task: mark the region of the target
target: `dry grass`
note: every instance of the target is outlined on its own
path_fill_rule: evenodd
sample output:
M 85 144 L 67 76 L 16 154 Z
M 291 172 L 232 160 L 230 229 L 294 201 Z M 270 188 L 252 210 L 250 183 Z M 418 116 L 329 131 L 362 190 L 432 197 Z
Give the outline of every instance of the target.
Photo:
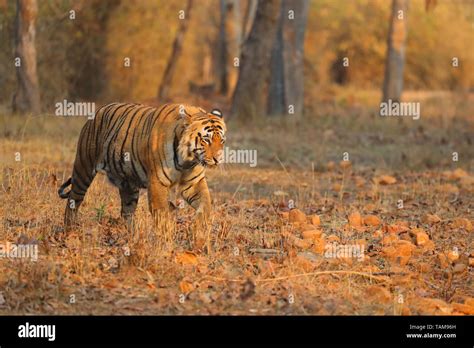
M 0 192 L 0 242 L 38 243 L 39 261 L 0 259 L 0 314 L 361 314 L 452 314 L 473 312 L 473 267 L 468 264 L 474 256 L 473 221 L 474 198 L 472 136 L 472 112 L 460 100 L 451 119 L 439 105 L 419 121 L 379 120 L 370 109 L 355 105 L 310 111 L 313 119 L 304 124 L 275 118 L 260 128 L 242 128 L 230 121 L 229 146 L 258 149 L 258 166 L 228 165 L 208 173 L 213 200 L 213 223 L 209 234 L 211 247 L 209 253 L 194 253 L 192 249 L 191 209 L 178 210 L 177 216 L 153 229 L 143 192 L 137 212 L 137 232 L 133 235 L 118 221 L 120 203 L 118 193 L 101 175 L 96 178 L 81 209 L 81 226 L 67 235 L 62 232 L 64 201 L 57 197 L 57 188 L 71 170 L 78 130 L 83 120 L 60 119 L 49 116 L 26 120 L 3 115 L 0 142 L 3 187 Z M 337 239 L 343 244 L 365 244 L 365 259 L 325 257 L 320 245 Z M 309 216 L 318 215 L 322 225 L 290 223 L 285 213 L 290 199 Z M 376 215 L 381 221 L 380 226 L 348 225 L 348 214 Z M 422 228 L 434 244 L 417 245 L 415 228 Z M 302 232 L 308 228 L 323 232 L 321 238 L 303 241 Z M 398 180 L 395 184 L 383 185 L 373 182 L 382 174 L 390 174 Z M 349 152 L 352 165 L 344 169 L 338 164 L 344 151 Z M 400 257 L 404 255 L 403 244 L 411 247 L 406 265 Z M 459 257 L 443 263 L 441 255 L 452 257 L 452 250 L 457 250 Z M 460 161 L 454 163 L 450 160 L 452 151 L 460 152 Z M 428 213 L 440 216 L 439 223 L 425 219 Z M 399 199 L 404 201 L 403 210 L 396 207 Z M 14 153 L 21 153 L 21 161 L 15 162 Z M 326 163 L 331 160 L 337 162 L 327 170 Z M 468 174 L 453 171 L 462 167 Z

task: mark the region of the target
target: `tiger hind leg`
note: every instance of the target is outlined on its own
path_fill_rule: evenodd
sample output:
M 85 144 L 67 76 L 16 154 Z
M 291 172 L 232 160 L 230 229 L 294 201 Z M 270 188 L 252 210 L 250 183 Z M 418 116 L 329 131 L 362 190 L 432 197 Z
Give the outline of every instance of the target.
M 133 217 L 138 204 L 139 196 L 139 189 L 135 188 L 128 184 L 123 184 L 119 189 L 121 200 L 121 217 L 126 220 L 128 229 L 133 229 Z
M 72 180 L 72 187 L 67 199 L 65 213 L 64 221 L 66 230 L 70 229 L 73 225 L 77 224 L 77 217 L 79 208 L 83 201 L 85 195 L 95 176 L 95 171 L 85 171 L 79 167 L 75 164 L 73 171 Z

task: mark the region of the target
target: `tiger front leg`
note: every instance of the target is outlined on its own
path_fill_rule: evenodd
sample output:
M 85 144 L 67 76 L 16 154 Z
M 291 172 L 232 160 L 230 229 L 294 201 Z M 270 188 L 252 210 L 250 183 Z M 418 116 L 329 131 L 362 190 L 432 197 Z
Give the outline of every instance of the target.
M 206 244 L 208 249 L 210 248 L 209 239 L 210 216 L 211 212 L 211 200 L 206 180 L 204 177 L 193 185 L 183 190 L 181 194 L 184 199 L 196 210 L 196 214 L 194 226 L 195 232 L 195 239 L 196 247 L 200 249 Z
M 170 205 L 168 200 L 169 194 L 169 188 L 163 185 L 157 178 L 152 178 L 150 182 L 148 189 L 148 200 L 150 213 L 151 213 L 155 223 L 155 227 L 158 227 L 158 223 L 161 218 L 165 218 L 171 212 Z

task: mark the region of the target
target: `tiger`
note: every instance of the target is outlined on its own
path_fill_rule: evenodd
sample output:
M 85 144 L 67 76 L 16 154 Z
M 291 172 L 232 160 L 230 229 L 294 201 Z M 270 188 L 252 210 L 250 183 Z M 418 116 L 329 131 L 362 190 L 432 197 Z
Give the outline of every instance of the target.
M 211 199 L 205 175 L 206 168 L 214 167 L 223 162 L 227 128 L 221 111 L 215 108 L 210 113 L 200 107 L 181 104 L 167 104 L 157 107 L 128 103 L 110 103 L 97 110 L 94 117 L 86 122 L 80 133 L 71 177 L 61 185 L 58 191 L 59 197 L 67 200 L 64 218 L 65 228 L 69 229 L 76 224 L 78 211 L 88 189 L 97 173 L 103 171 L 112 184 L 118 188 L 121 200 L 121 215 L 130 227 L 138 202 L 140 189 L 146 189 L 148 194 L 148 205 L 150 213 L 155 216 L 160 212 L 173 210 L 174 206 L 169 200 L 170 189 L 177 186 L 179 195 L 196 211 L 196 218 L 201 221 L 208 221 L 211 209 Z M 69 191 L 64 191 L 70 186 Z

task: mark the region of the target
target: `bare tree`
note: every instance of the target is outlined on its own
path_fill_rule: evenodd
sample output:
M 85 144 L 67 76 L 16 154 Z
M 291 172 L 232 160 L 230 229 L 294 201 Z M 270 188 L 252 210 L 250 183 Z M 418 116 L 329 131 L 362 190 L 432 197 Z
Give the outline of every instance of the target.
M 227 5 L 226 0 L 220 0 L 220 22 L 219 26 L 218 49 L 218 54 L 219 52 L 218 61 L 217 72 L 219 84 L 219 92 L 224 95 L 226 95 L 228 90 L 228 85 L 227 62 L 227 46 L 226 23 L 226 19 Z
M 242 48 L 242 54 L 240 64 L 240 71 L 238 80 L 233 97 L 232 114 L 237 116 L 242 119 L 248 119 L 265 114 L 266 95 L 265 90 L 268 83 L 269 71 L 269 66 L 272 48 L 278 25 L 278 20 L 280 12 L 281 0 L 267 0 L 258 2 L 256 16 L 249 35 Z
M 304 41 L 309 4 L 309 0 L 283 0 L 281 10 L 279 25 L 272 52 L 271 67 L 272 73 L 270 81 L 268 101 L 268 110 L 269 114 L 279 114 L 288 113 L 297 115 L 301 115 L 303 111 L 304 97 L 304 74 L 303 69 L 304 47 Z
M 174 74 L 176 70 L 178 60 L 181 54 L 184 37 L 188 29 L 189 24 L 190 20 L 190 16 L 193 4 L 193 0 L 188 0 L 186 7 L 184 11 L 184 18 L 180 18 L 180 24 L 177 31 L 172 47 L 172 51 L 167 63 L 161 83 L 158 92 L 157 98 L 160 100 L 164 100 L 168 99 L 170 89 Z
M 234 17 L 235 38 L 237 50 L 237 55 L 235 56 L 239 57 L 240 55 L 240 48 L 243 42 L 243 27 L 241 15 L 241 0 L 233 0 L 232 3 L 232 9 Z
M 38 13 L 38 8 L 36 0 L 17 0 L 17 7 L 15 27 L 15 64 L 17 71 L 18 86 L 13 98 L 12 108 L 14 112 L 19 112 L 23 113 L 30 112 L 36 114 L 40 112 L 40 97 L 37 70 L 37 63 L 35 43 L 36 30 L 35 26 Z
M 243 27 L 243 35 L 242 42 L 244 42 L 246 38 L 247 38 L 253 24 L 255 17 L 257 8 L 258 0 L 248 0 L 247 2 L 247 6 L 243 20 L 242 29 Z
M 397 102 L 400 101 L 403 88 L 403 74 L 405 59 L 405 50 L 407 31 L 407 18 L 408 0 L 393 0 L 387 44 L 387 52 L 383 90 L 383 101 L 387 101 L 390 99 Z

